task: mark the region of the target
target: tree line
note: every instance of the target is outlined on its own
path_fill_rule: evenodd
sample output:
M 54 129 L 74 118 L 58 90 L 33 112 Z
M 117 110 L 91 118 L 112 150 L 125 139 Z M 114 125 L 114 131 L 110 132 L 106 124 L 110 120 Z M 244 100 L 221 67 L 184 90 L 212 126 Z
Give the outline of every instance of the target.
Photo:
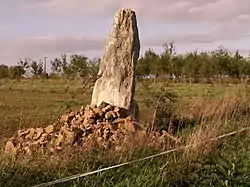
M 156 79 L 167 78 L 188 81 L 195 81 L 197 82 L 201 79 L 208 81 L 212 79 L 226 77 L 240 79 L 245 78 L 250 76 L 250 58 L 242 56 L 238 51 L 232 53 L 225 48 L 221 46 L 212 51 L 206 51 L 200 52 L 196 51 L 183 54 L 176 54 L 176 48 L 173 42 L 171 43 L 167 43 L 163 45 L 163 50 L 161 53 L 157 53 L 151 49 L 149 49 L 139 57 L 136 67 L 136 74 L 138 78 L 152 78 Z M 62 53 L 61 57 L 57 57 L 50 61 L 51 72 L 48 76 L 44 70 L 43 61 L 37 61 L 30 59 L 19 60 L 16 66 L 0 65 L 0 78 L 9 78 L 14 79 L 21 78 L 26 76 L 31 77 L 52 77 L 86 77 L 96 76 L 99 68 L 100 59 L 90 59 L 84 55 L 78 55 L 76 54 L 72 55 L 67 59 L 66 55 Z
M 199 52 L 197 51 L 191 52 L 184 54 L 176 54 L 176 48 L 174 43 L 167 43 L 163 45 L 163 51 L 159 55 L 151 49 L 147 50 L 140 58 L 138 61 L 136 71 L 138 77 L 145 78 L 149 77 L 160 78 L 164 78 L 177 79 L 181 81 L 193 81 L 197 82 L 202 79 L 208 82 L 212 79 L 219 78 L 231 78 L 240 79 L 245 78 L 250 76 L 250 57 L 245 57 L 240 54 L 239 51 L 232 53 L 228 50 L 222 46 L 218 47 L 216 50 Z
M 100 59 L 90 59 L 84 55 L 79 55 L 75 54 L 70 56 L 69 60 L 68 62 L 66 54 L 62 54 L 61 57 L 57 57 L 50 61 L 51 74 L 49 74 L 45 71 L 44 67 L 46 62 L 41 60 L 38 62 L 30 58 L 26 58 L 18 61 L 17 65 L 14 66 L 0 65 L 0 78 L 5 78 L 18 79 L 26 77 L 45 78 L 66 77 L 64 78 L 77 77 L 95 76 L 97 74 L 99 67 Z

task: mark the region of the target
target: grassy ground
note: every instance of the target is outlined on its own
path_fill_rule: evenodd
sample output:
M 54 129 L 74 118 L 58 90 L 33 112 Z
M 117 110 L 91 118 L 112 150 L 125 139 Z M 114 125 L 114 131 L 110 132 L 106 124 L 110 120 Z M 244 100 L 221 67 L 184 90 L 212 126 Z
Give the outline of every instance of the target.
M 58 185 L 59 186 L 245 186 L 250 185 L 250 161 L 249 157 L 250 151 L 250 138 L 248 132 L 210 143 L 200 144 L 184 151 L 180 151 L 156 158 L 98 174 L 89 177 Z M 182 137 L 182 145 L 188 145 L 209 139 L 221 134 L 249 125 L 250 121 L 248 87 L 243 85 L 174 84 L 156 83 L 150 86 L 151 91 L 165 87 L 178 96 L 177 102 L 173 105 L 172 120 L 181 119 L 183 124 L 193 124 L 180 130 L 173 136 Z M 45 126 L 54 122 L 57 117 L 71 109 L 77 109 L 89 103 L 91 98 L 91 89 L 83 88 L 83 82 L 79 80 L 62 80 L 24 80 L 20 81 L 6 80 L 0 80 L 0 140 L 2 149 L 6 139 L 12 136 L 14 132 L 21 128 Z M 166 147 L 151 146 L 135 147 L 131 145 L 118 152 L 112 152 L 100 150 L 94 150 L 89 152 L 68 148 L 58 155 L 45 155 L 39 153 L 35 156 L 31 156 L 16 160 L 8 157 L 2 151 L 0 159 L 0 186 L 28 186 L 83 172 L 88 171 L 150 155 L 180 145 L 174 145 L 172 140 L 166 140 Z M 153 106 L 147 108 L 144 98 L 149 96 L 145 90 L 145 84 L 138 83 L 135 96 L 140 106 L 141 123 L 145 128 L 151 125 L 154 110 Z

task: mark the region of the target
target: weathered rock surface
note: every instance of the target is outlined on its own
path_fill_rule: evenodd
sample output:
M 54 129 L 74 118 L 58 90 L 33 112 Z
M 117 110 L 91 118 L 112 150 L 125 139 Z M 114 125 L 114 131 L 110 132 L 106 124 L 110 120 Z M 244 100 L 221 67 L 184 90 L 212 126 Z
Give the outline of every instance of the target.
M 52 152 L 61 150 L 65 146 L 81 146 L 87 148 L 91 148 L 95 147 L 116 149 L 116 147 L 121 145 L 125 139 L 129 136 L 137 134 L 145 134 L 145 132 L 138 124 L 130 114 L 128 110 L 102 102 L 99 107 L 95 107 L 89 106 L 83 107 L 78 111 L 71 111 L 68 113 L 59 117 L 57 122 L 44 128 L 32 128 L 20 130 L 11 138 L 7 142 L 5 146 L 5 152 L 16 154 L 31 154 L 35 152 L 39 149 L 44 149 Z
M 105 53 L 101 61 L 100 68 L 98 74 L 98 78 L 95 84 L 93 91 L 91 104 L 99 106 L 103 101 L 119 107 L 124 108 L 130 111 L 137 119 L 138 111 L 139 113 L 138 105 L 133 100 L 135 88 L 135 67 L 139 56 L 140 46 L 137 24 L 136 16 L 135 12 L 129 9 L 121 9 L 116 12 L 113 25 L 111 29 L 109 37 L 107 41 L 105 49 Z

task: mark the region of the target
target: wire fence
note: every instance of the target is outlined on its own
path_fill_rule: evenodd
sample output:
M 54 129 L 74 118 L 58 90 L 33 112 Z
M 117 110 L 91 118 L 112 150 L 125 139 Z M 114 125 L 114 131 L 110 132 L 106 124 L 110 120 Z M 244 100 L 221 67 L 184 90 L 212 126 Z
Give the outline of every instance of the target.
M 189 145 L 178 147 L 180 148 L 177 148 L 169 150 L 156 154 L 139 159 L 131 161 L 126 162 L 108 167 L 92 171 L 78 174 L 63 178 L 52 181 L 46 183 L 42 183 L 37 185 L 31 186 L 34 187 L 46 187 L 66 182 L 84 177 L 109 170 L 121 167 L 131 164 L 139 162 L 146 160 L 152 159 L 156 157 L 157 157 L 171 153 L 182 150 L 197 146 L 197 145 L 202 144 L 209 142 L 215 141 L 220 139 L 234 135 L 242 132 L 250 130 L 250 127 L 246 127 L 227 133 L 210 139 L 206 141 L 197 142 L 197 143 Z

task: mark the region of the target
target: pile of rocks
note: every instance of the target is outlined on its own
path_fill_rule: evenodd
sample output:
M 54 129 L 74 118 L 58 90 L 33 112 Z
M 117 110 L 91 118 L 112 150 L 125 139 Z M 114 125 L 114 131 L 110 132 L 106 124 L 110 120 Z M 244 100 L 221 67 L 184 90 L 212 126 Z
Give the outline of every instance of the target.
M 93 106 L 95 107 L 89 106 L 83 107 L 78 111 L 72 111 L 58 118 L 57 122 L 44 128 L 31 128 L 20 130 L 11 138 L 6 142 L 5 151 L 17 154 L 22 153 L 30 154 L 38 149 L 45 148 L 52 152 L 61 150 L 65 146 L 81 146 L 87 148 L 93 147 L 93 146 L 107 149 L 116 148 L 126 139 L 126 137 L 139 132 L 141 134 L 146 134 L 138 124 L 134 118 L 130 115 L 128 110 L 114 106 L 104 102 L 99 107 Z

